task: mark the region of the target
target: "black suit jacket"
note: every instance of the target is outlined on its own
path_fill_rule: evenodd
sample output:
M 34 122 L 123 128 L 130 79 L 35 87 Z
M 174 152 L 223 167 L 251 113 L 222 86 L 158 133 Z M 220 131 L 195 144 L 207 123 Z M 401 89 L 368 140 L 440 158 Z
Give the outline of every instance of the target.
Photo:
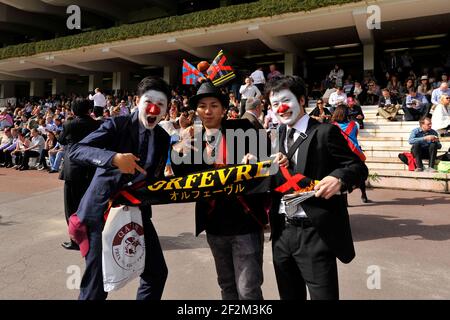
M 338 127 L 330 124 L 320 124 L 312 118 L 308 122 L 307 139 L 299 146 L 298 150 L 295 168 L 291 168 L 295 173 L 299 173 L 316 180 L 320 180 L 329 175 L 340 178 L 343 182 L 347 189 L 351 191 L 354 186 L 359 186 L 362 179 L 366 179 L 368 175 L 368 170 L 365 164 L 349 148 Z M 348 213 L 344 196 L 336 195 L 328 200 L 313 197 L 303 202 L 302 207 L 323 240 L 335 254 L 338 259 L 345 263 L 351 262 L 355 255 Z M 270 217 L 272 230 L 272 237 L 274 241 L 279 237 L 284 227 L 284 216 L 278 213 L 281 196 L 274 193 Z M 282 125 L 280 129 L 280 145 L 283 152 L 286 135 L 286 126 Z
M 65 154 L 68 155 L 73 144 L 77 143 L 91 133 L 99 128 L 100 122 L 87 115 L 85 116 L 77 117 L 69 122 L 64 123 L 62 132 L 58 139 L 59 143 L 64 146 Z M 74 162 L 73 163 L 68 156 L 64 158 L 63 169 L 60 175 L 60 179 L 67 181 L 78 181 L 91 180 L 95 171 L 95 168 L 80 165 Z
M 122 174 L 119 169 L 112 165 L 112 159 L 116 153 L 132 153 L 139 157 L 139 128 L 138 111 L 129 116 L 124 116 L 109 118 L 95 131 L 90 134 L 78 143 L 74 144 L 69 153 L 70 160 L 82 165 L 89 165 L 97 168 L 91 183 L 80 203 L 77 213 L 80 220 L 87 224 L 98 224 L 102 222 L 103 214 L 106 209 L 109 198 L 126 184 L 134 180 L 134 175 Z M 158 124 L 151 132 L 155 135 L 154 142 L 154 148 L 152 165 L 147 170 L 147 179 L 164 178 L 164 169 L 170 143 L 170 137 Z M 145 204 L 140 207 L 141 212 L 151 215 L 151 209 L 150 205 Z

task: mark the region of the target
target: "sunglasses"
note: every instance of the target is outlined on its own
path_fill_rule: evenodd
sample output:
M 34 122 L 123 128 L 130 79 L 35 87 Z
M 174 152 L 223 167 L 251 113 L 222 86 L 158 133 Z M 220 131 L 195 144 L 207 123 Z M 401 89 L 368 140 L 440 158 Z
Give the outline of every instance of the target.
M 317 105 L 322 105 L 324 103 L 322 102 L 317 102 Z

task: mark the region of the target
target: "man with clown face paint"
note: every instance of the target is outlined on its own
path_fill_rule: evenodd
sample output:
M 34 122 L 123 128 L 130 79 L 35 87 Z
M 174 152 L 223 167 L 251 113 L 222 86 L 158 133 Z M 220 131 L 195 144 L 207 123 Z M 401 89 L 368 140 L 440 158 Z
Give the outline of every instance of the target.
M 266 91 L 274 111 L 280 121 L 279 134 L 280 152 L 275 160 L 282 166 L 287 166 L 292 175 L 299 173 L 320 182 L 315 186 L 315 196 L 297 205 L 286 204 L 279 194 L 273 194 L 273 203 L 270 214 L 272 235 L 273 259 L 280 299 L 306 300 L 306 286 L 312 299 L 339 299 L 336 258 L 347 264 L 354 258 L 355 254 L 346 204 L 343 192 L 350 191 L 367 178 L 368 170 L 364 163 L 350 150 L 338 127 L 328 124 L 321 124 L 307 115 L 304 110 L 305 100 L 305 87 L 302 79 L 293 75 L 271 80 L 266 86 Z
M 86 260 L 86 268 L 81 282 L 79 300 L 93 300 L 106 299 L 107 294 L 103 289 L 102 264 L 102 243 L 103 215 L 107 207 L 109 198 L 124 185 L 137 182 L 146 176 L 162 179 L 168 153 L 170 137 L 157 123 L 166 115 L 170 89 L 167 83 L 160 78 L 148 77 L 142 80 L 138 86 L 138 110 L 131 115 L 108 118 L 101 127 L 73 146 L 69 154 L 70 160 L 83 165 L 97 167 L 95 175 L 78 208 L 77 213 L 79 221 L 87 226 L 87 237 L 89 241 L 89 249 L 81 252 Z M 151 220 L 151 207 L 147 205 L 140 205 L 142 216 L 146 251 L 145 262 L 145 269 L 141 276 L 140 284 L 137 294 L 137 299 L 154 300 L 161 298 L 168 272 L 157 234 Z

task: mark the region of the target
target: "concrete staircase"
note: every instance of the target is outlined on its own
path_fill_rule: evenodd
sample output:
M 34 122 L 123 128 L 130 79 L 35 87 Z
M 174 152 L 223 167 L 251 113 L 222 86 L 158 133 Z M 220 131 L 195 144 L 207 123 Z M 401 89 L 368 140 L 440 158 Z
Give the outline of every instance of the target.
M 402 163 L 398 157 L 399 153 L 410 151 L 411 147 L 408 142 L 409 135 L 412 130 L 419 126 L 418 121 L 403 121 L 403 115 L 401 110 L 397 118 L 398 121 L 391 122 L 377 115 L 377 106 L 363 106 L 364 120 L 365 128 L 360 131 L 358 140 L 367 158 L 366 164 L 369 169 L 369 178 L 367 184 L 372 187 L 440 192 L 450 193 L 450 174 L 421 172 L 413 172 L 409 171 L 406 165 Z M 439 156 L 450 148 L 450 138 L 441 138 L 442 147 L 438 153 Z M 312 108 L 307 108 L 307 112 L 311 112 Z M 428 165 L 427 160 L 424 160 L 424 165 Z

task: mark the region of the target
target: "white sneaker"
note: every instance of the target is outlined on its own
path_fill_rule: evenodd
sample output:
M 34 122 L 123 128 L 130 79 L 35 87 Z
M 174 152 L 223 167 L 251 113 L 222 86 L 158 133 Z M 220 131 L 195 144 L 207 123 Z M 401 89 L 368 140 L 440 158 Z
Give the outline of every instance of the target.
M 434 173 L 438 171 L 437 170 L 433 168 L 430 167 L 424 170 L 427 172 L 430 172 Z

